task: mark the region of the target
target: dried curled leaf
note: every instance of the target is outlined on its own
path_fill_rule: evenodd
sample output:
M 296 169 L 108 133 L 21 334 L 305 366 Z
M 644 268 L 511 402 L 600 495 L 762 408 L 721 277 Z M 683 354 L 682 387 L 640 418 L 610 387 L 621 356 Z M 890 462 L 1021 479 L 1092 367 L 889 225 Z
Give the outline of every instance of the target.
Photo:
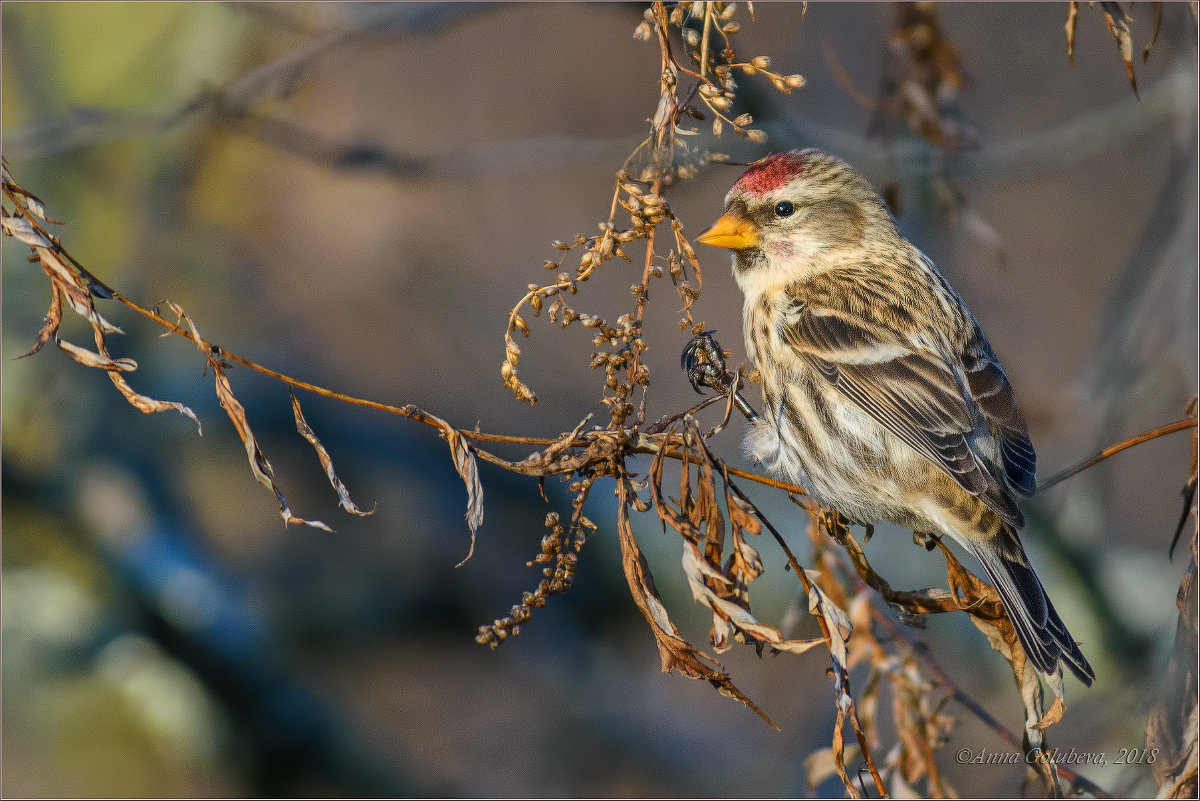
M 294 393 L 289 388 L 297 430 L 313 447 L 332 487 L 339 497 L 339 505 L 348 512 L 360 516 L 366 516 L 374 513 L 375 507 L 368 511 L 363 511 L 352 502 L 348 490 L 338 476 L 335 471 L 332 459 L 305 419 L 299 402 Z
M 202 435 L 202 425 L 196 414 L 188 407 L 178 402 L 158 400 L 141 394 L 132 389 L 120 372 L 114 371 L 109 371 L 108 376 L 116 388 L 133 407 L 146 414 L 156 413 L 173 410 L 189 418 L 197 425 L 198 435 Z
M 1131 20 L 1127 14 L 1117 2 L 1101 2 L 1101 7 L 1104 14 L 1107 28 L 1118 47 L 1133 91 L 1137 96 L 1138 90 L 1132 60 L 1132 47 Z
M 44 235 L 33 226 L 26 217 L 6 216 L 1 221 L 2 225 L 3 235 L 11 236 L 19 241 L 32 247 L 49 247 L 51 244 Z
M 107 321 L 95 308 L 89 283 L 80 277 L 50 248 L 40 246 L 35 248 L 44 270 L 61 292 L 67 303 L 74 311 L 103 333 L 124 333 L 120 328 Z
M 1139 96 L 1133 62 L 1132 20 L 1118 2 L 1107 1 L 1099 4 L 1104 17 L 1107 30 L 1117 46 L 1131 86 L 1135 96 Z M 1072 64 L 1077 23 L 1079 2 L 1068 3 L 1068 16 L 1064 26 L 1066 33 L 1068 56 Z M 1149 53 L 1158 37 L 1162 19 L 1162 2 L 1151 3 L 1153 17 L 1151 38 L 1142 52 L 1143 64 L 1148 60 Z
M 179 305 L 169 301 L 168 306 L 187 324 L 198 347 L 204 355 L 214 373 L 216 393 L 220 404 L 226 412 L 245 447 L 252 473 L 258 481 L 273 492 L 280 505 L 280 514 L 286 525 L 298 524 L 333 532 L 329 526 L 318 520 L 308 520 L 295 516 L 292 512 L 285 497 L 276 484 L 272 467 L 259 446 L 249 424 L 244 408 L 234 395 L 231 384 L 225 374 L 223 365 L 214 354 L 214 349 L 200 335 L 193 321 Z
M 816 646 L 825 645 L 824 637 L 801 640 L 786 639 L 779 629 L 759 622 L 749 610 L 714 593 L 704 581 L 705 577 L 720 583 L 729 583 L 728 579 L 705 562 L 695 544 L 684 541 L 683 567 L 694 600 L 704 604 L 714 611 L 713 645 L 717 653 L 723 653 L 733 646 L 730 639 L 739 633 L 753 637 L 757 641 L 768 644 L 777 650 L 802 653 Z
M 92 368 L 123 372 L 131 372 L 137 369 L 137 362 L 129 358 L 113 359 L 65 341 L 55 337 L 55 341 L 59 348 L 68 354 L 78 362 Z
M 688 643 L 670 620 L 655 587 L 652 575 L 634 536 L 629 514 L 633 491 L 627 478 L 618 478 L 618 529 L 622 558 L 622 566 L 634 601 L 651 627 L 652 632 L 659 647 L 663 673 L 677 670 L 686 677 L 707 680 L 723 695 L 739 700 L 774 728 L 779 729 L 756 704 L 737 688 L 715 659 L 697 650 Z
M 802 764 L 805 775 L 805 787 L 811 793 L 822 783 L 833 776 L 838 774 L 837 762 L 833 748 L 828 747 L 818 749 L 810 753 L 804 760 Z M 846 760 L 855 761 L 861 757 L 860 749 L 855 744 L 845 748 L 842 757 L 843 767 Z
M 52 279 L 51 286 L 52 295 L 49 308 L 33 345 L 28 351 L 17 358 L 25 358 L 38 352 L 48 342 L 55 337 L 61 324 L 63 311 L 62 295 L 55 282 Z
M 746 541 L 745 534 L 757 535 L 762 528 L 748 506 L 731 492 L 729 478 L 721 465 L 733 544 L 732 552 L 725 558 L 725 521 L 716 497 L 716 474 L 712 466 L 721 464 L 706 446 L 694 419 L 687 417 L 684 422 L 684 455 L 678 502 L 666 499 L 661 491 L 664 451 L 660 450 L 651 466 L 649 486 L 661 522 L 679 532 L 684 538 L 682 563 L 694 600 L 709 607 L 713 613 L 711 641 L 717 653 L 728 651 L 734 641 L 769 644 L 775 649 L 799 653 L 824 643 L 824 639 L 794 640 L 786 638 L 778 628 L 760 622 L 750 610 L 748 585 L 762 573 L 763 567 L 759 553 Z M 690 467 L 694 465 L 697 472 L 694 494 Z
M 1079 4 L 1078 0 L 1071 0 L 1068 4 L 1068 15 L 1064 26 L 1066 34 L 1067 46 L 1067 51 L 1069 62 L 1073 65 L 1074 46 L 1076 33 L 1078 9 Z
M 478 473 L 477 461 L 470 446 L 461 434 L 447 423 L 440 421 L 444 424 L 442 431 L 448 442 L 455 467 L 467 489 L 468 497 L 466 518 L 471 535 L 470 547 L 466 557 L 455 566 L 460 566 L 470 559 L 473 554 L 478 530 L 482 525 L 484 517 L 483 492 Z
M 249 425 L 244 408 L 233 394 L 232 387 L 222 368 L 214 361 L 210 359 L 210 365 L 214 371 L 216 391 L 220 405 L 225 409 L 245 447 L 252 472 L 257 480 L 273 492 L 280 504 L 280 514 L 286 525 L 297 524 L 305 525 L 327 531 L 332 533 L 332 529 L 320 520 L 308 520 L 295 516 L 291 511 L 285 497 L 276 484 L 273 469 L 257 442 Z
M 94 288 L 98 283 L 71 270 L 53 250 L 39 246 L 36 250 L 44 270 L 51 281 L 52 293 L 51 304 L 33 347 L 24 356 L 35 354 L 51 339 L 65 352 L 84 365 L 105 370 L 114 385 L 131 405 L 146 414 L 175 410 L 192 420 L 202 435 L 201 423 L 193 411 L 182 403 L 157 400 L 134 391 L 121 374 L 137 370 L 137 362 L 128 358 L 113 358 L 106 346 L 106 333 L 122 333 L 121 329 L 105 320 L 95 309 L 93 301 Z M 88 320 L 92 327 L 97 348 L 94 352 L 59 339 L 57 335 L 62 319 L 64 297 L 74 311 Z

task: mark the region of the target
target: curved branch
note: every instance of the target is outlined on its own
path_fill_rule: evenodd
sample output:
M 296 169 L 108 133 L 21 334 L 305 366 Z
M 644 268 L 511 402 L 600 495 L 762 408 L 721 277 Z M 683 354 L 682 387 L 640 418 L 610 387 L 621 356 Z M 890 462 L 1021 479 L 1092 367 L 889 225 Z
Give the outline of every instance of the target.
M 1041 492 L 1089 468 L 1114 455 L 1136 445 L 1176 432 L 1195 429 L 1197 425 L 1197 418 L 1193 416 L 1151 429 L 1103 449 L 1091 457 L 1075 465 L 1065 469 L 1038 484 L 1036 491 Z

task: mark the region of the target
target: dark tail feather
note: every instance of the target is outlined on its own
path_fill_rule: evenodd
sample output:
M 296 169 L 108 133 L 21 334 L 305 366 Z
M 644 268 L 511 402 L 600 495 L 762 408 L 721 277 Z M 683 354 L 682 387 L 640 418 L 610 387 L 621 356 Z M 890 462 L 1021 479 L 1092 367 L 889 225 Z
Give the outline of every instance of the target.
M 1096 675 L 1060 618 L 1031 566 L 1015 533 L 1006 528 L 989 543 L 968 543 L 968 548 L 980 562 L 999 594 L 1005 609 L 1013 623 L 1020 642 L 1027 656 L 1038 671 L 1046 675 L 1053 675 L 1061 660 L 1081 682 L 1090 687 Z

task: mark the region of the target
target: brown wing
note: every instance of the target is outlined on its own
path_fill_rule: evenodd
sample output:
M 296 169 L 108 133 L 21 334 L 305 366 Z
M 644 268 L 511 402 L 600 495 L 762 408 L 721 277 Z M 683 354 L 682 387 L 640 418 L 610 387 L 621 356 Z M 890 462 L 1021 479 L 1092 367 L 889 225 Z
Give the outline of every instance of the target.
M 862 410 L 984 502 L 1004 520 L 1020 528 L 1024 520 L 1012 494 L 1032 488 L 1033 452 L 1019 417 L 1006 379 L 993 358 L 973 355 L 969 364 L 951 364 L 932 348 L 906 341 L 893 330 L 858 319 L 844 312 L 804 304 L 796 308 L 785 337 L 825 379 Z
M 1004 476 L 1011 488 L 1022 496 L 1031 497 L 1036 488 L 1036 457 L 1028 432 L 1026 422 L 1005 374 L 986 339 L 976 323 L 971 340 L 962 358 L 966 388 L 998 445 Z

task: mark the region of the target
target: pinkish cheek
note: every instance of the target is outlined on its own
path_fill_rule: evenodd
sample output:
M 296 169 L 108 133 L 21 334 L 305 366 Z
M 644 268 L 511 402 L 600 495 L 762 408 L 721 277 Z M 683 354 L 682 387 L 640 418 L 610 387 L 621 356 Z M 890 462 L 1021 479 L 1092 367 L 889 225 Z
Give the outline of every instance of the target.
M 772 242 L 766 249 L 769 256 L 781 259 L 790 259 L 795 253 L 795 247 L 793 243 L 787 240 Z

